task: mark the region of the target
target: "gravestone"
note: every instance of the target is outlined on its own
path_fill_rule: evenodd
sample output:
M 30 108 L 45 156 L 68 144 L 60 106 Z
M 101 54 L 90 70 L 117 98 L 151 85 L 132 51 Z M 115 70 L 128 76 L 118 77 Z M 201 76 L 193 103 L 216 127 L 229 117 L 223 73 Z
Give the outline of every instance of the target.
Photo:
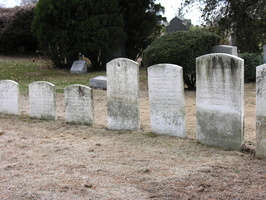
M 140 122 L 139 99 L 139 70 L 138 63 L 128 59 L 124 58 L 117 58 L 107 63 L 107 89 L 108 123 L 108 129 L 125 130 L 140 130 Z
M 66 122 L 74 124 L 89 125 L 93 125 L 94 120 L 93 103 L 92 89 L 89 87 L 77 84 L 73 85 L 71 85 L 65 88 L 64 89 L 65 106 L 66 118 Z
M 211 53 L 223 53 L 232 55 L 237 56 L 238 56 L 237 49 L 237 47 L 236 46 L 224 45 L 218 45 L 211 48 Z
M 185 114 L 184 92 L 183 75 L 183 71 L 182 67 L 176 65 L 168 64 L 158 64 L 152 66 L 148 68 L 148 75 L 149 97 L 150 109 L 151 131 L 154 133 L 182 137 L 182 138 L 186 137 Z
M 265 64 L 266 62 L 266 45 L 264 45 L 263 48 L 263 58 Z
M 90 86 L 91 88 L 100 89 L 106 90 L 107 88 L 107 77 L 105 76 L 96 76 L 98 77 L 91 78 L 90 81 Z
M 266 103 L 265 105 L 266 99 L 266 64 L 265 64 L 258 66 L 256 69 L 256 93 L 257 91 L 256 100 L 256 156 L 264 158 L 266 158 Z
M 18 83 L 15 82 L 11 80 L 0 80 L 0 113 L 7 114 L 19 115 L 20 114 L 19 107 L 19 88 Z
M 197 126 L 197 140 L 204 144 L 226 149 L 239 150 L 244 140 L 244 60 L 238 57 L 226 54 L 210 54 L 196 58 L 196 73 L 197 77 L 196 88 L 197 86 L 196 94 L 197 112 L 196 110 Z
M 78 61 L 74 61 L 70 70 L 70 73 L 73 74 L 86 74 L 87 72 L 87 65 L 85 61 L 83 60 L 76 60 Z
M 56 115 L 56 111 L 55 90 L 55 86 L 52 84 L 48 82 L 42 81 L 39 81 L 29 84 L 29 91 L 30 111 L 30 116 L 35 118 L 49 120 L 56 120 L 57 116 Z

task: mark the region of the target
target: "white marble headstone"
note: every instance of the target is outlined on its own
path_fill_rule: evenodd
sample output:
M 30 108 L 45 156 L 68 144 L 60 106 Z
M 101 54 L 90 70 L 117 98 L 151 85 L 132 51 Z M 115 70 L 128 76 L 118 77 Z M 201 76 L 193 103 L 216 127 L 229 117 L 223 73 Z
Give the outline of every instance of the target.
M 48 82 L 42 81 L 38 81 L 30 84 L 29 85 L 29 90 L 30 110 L 30 116 L 36 118 L 50 120 L 56 120 L 57 117 L 56 112 L 55 90 L 55 86 L 52 84 Z
M 197 140 L 205 144 L 226 149 L 239 150 L 244 140 L 244 60 L 238 57 L 226 54 L 209 54 L 197 58 L 196 63 L 196 73 L 197 77 L 196 88 L 197 86 L 196 94 L 197 112 L 196 110 L 197 124 Z
M 65 107 L 66 117 L 66 121 L 69 123 L 85 125 L 93 125 L 94 121 L 93 104 L 92 88 L 82 85 L 76 84 L 75 85 L 71 85 L 65 88 L 64 89 Z
M 0 113 L 7 114 L 19 115 L 20 114 L 19 107 L 19 88 L 18 83 L 15 82 L 11 80 L 0 80 Z
M 159 65 L 154 65 L 148 68 L 148 76 L 149 96 L 150 110 L 151 130 L 153 133 L 170 135 L 175 136 L 182 137 L 182 138 L 186 137 L 185 113 L 184 92 L 183 75 L 183 71 L 182 67 L 176 65 L 170 64 L 157 64 Z
M 258 66 L 256 69 L 256 89 L 257 93 L 256 98 L 256 156 L 264 158 L 266 158 L 266 64 L 265 64 Z
M 108 120 L 108 128 L 111 129 L 122 130 L 120 129 L 131 130 L 140 130 L 140 121 L 139 98 L 139 68 L 138 63 L 128 59 L 124 58 L 117 58 L 107 63 L 107 82 Z

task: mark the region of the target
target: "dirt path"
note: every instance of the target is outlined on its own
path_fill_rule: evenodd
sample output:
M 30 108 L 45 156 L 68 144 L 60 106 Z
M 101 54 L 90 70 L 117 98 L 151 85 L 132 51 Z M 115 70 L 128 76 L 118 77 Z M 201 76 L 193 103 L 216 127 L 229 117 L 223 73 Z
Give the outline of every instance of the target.
M 185 92 L 186 99 L 187 139 L 181 139 L 174 137 L 154 135 L 150 133 L 147 87 L 142 86 L 141 93 L 141 131 L 115 131 L 107 130 L 106 91 L 94 90 L 95 118 L 95 126 L 91 127 L 65 124 L 64 118 L 63 94 L 57 94 L 57 100 L 59 117 L 58 121 L 49 121 L 33 120 L 28 117 L 28 96 L 21 96 L 21 116 L 12 116 L 0 115 L 0 199 L 12 200 L 16 199 L 79 200 L 90 199 L 123 200 L 127 199 L 131 200 L 152 199 L 160 200 L 183 199 L 266 199 L 266 161 L 258 159 L 247 153 L 232 151 L 226 151 L 201 145 L 195 139 L 195 92 Z M 254 148 L 255 136 L 255 84 L 246 84 L 245 89 L 245 104 L 246 144 Z

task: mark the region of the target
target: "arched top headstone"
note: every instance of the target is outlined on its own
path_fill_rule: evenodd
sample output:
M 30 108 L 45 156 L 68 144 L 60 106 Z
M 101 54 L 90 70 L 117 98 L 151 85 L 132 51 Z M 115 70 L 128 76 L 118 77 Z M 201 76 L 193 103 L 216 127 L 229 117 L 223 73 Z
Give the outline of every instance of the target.
M 12 80 L 0 80 L 0 113 L 9 114 L 19 115 L 20 114 L 19 107 L 19 87 L 18 83 Z

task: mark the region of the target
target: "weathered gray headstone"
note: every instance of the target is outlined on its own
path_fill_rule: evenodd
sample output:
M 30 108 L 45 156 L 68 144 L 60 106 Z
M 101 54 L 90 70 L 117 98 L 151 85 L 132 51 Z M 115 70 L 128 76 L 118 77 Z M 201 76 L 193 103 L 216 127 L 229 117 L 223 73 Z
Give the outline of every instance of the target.
M 149 94 L 150 110 L 151 130 L 153 133 L 170 135 L 175 136 L 182 137 L 182 138 L 186 137 L 185 114 L 184 92 L 183 75 L 183 71 L 182 67 L 176 65 L 168 64 L 157 64 L 159 65 L 154 65 L 148 68 L 148 78 Z
M 93 88 L 106 90 L 107 88 L 107 77 L 105 76 L 96 76 L 98 77 L 91 78 L 90 81 L 90 87 Z
M 69 123 L 85 125 L 93 125 L 94 121 L 94 115 L 93 102 L 92 89 L 89 87 L 77 84 L 73 85 L 71 85 L 65 88 L 64 89 L 65 106 L 66 116 L 66 121 Z
M 197 77 L 196 88 L 197 86 L 196 94 L 197 112 L 196 110 L 197 124 L 197 140 L 205 144 L 226 149 L 238 150 L 240 149 L 244 139 L 244 60 L 238 57 L 226 54 L 209 54 L 197 58 L 196 63 L 196 73 Z
M 236 56 L 238 56 L 237 49 L 237 47 L 236 46 L 224 45 L 218 45 L 211 48 L 211 53 L 224 53 Z
M 19 115 L 20 114 L 19 107 L 19 90 L 18 83 L 15 82 L 11 80 L 0 80 L 0 113 L 7 114 Z
M 266 102 L 266 64 L 265 64 L 258 66 L 256 69 L 256 88 L 257 92 L 256 99 L 256 156 L 264 158 L 266 158 Z
M 139 99 L 139 70 L 138 63 L 128 59 L 124 58 L 117 58 L 107 63 L 107 84 L 108 118 L 108 128 L 111 129 L 122 130 L 120 129 L 131 130 L 140 130 L 140 122 Z
M 265 64 L 266 62 L 266 45 L 264 45 L 263 48 L 263 58 Z
M 48 120 L 56 120 L 57 117 L 56 112 L 55 90 L 55 86 L 52 84 L 48 82 L 42 81 L 38 81 L 30 84 L 29 85 L 29 90 L 30 110 L 30 116 L 36 118 Z
M 87 65 L 85 61 L 83 60 L 76 60 L 78 61 L 74 61 L 70 70 L 70 73 L 73 74 L 86 74 L 87 72 Z

